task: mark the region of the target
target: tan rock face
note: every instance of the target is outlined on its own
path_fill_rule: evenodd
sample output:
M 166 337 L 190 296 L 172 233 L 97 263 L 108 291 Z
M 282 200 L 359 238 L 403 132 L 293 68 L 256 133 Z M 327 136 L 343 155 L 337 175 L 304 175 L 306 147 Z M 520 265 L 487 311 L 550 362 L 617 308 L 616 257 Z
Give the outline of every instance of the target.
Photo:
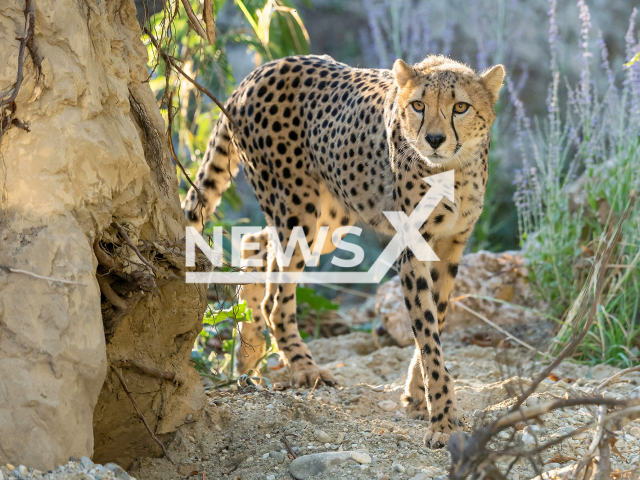
M 545 307 L 533 299 L 533 292 L 525 280 L 526 271 L 518 252 L 493 253 L 482 251 L 481 252 L 465 255 L 459 265 L 459 271 L 451 297 L 454 301 L 450 304 L 445 329 L 451 329 L 460 326 L 482 323 L 479 317 L 460 305 L 463 305 L 494 322 L 503 325 L 523 324 L 535 320 L 537 315 L 518 308 L 489 300 L 467 296 L 472 295 L 497 299 L 517 305 L 544 311 Z M 399 277 L 396 276 L 386 283 L 379 286 L 376 301 L 376 309 L 384 328 L 401 346 L 413 345 L 413 336 L 410 322 Z
M 114 2 L 59 0 L 37 0 L 35 40 L 44 59 L 40 82 L 31 59 L 26 55 L 23 83 L 18 96 L 16 117 L 30 126 L 30 134 L 15 127 L 5 133 L 0 146 L 0 266 L 26 270 L 40 275 L 82 282 L 84 286 L 58 283 L 0 270 L 0 463 L 26 464 L 45 471 L 67 461 L 68 457 L 94 454 L 94 406 L 96 450 L 102 453 L 100 461 L 128 462 L 127 449 L 136 441 L 144 454 L 158 453 L 141 439 L 147 434 L 112 371 L 104 384 L 108 360 L 141 359 L 155 367 L 180 373 L 180 384 L 146 376 L 137 370 L 123 370 L 124 377 L 151 425 L 160 433 L 170 432 L 202 407 L 201 389 L 197 375 L 188 363 L 191 345 L 200 328 L 204 303 L 204 290 L 180 281 L 170 281 L 153 294 L 145 293 L 136 308 L 125 317 L 106 346 L 103 328 L 100 290 L 95 278 L 97 262 L 92 249 L 94 238 L 101 236 L 114 219 L 128 228 L 133 238 L 177 240 L 184 237 L 183 218 L 179 203 L 176 178 L 164 142 L 164 124 L 146 80 L 146 50 L 140 41 L 133 0 Z M 1 2 L 0 11 L 0 91 L 14 84 L 18 61 L 18 38 L 24 34 L 23 2 Z M 149 125 L 144 126 L 131 106 L 143 105 Z

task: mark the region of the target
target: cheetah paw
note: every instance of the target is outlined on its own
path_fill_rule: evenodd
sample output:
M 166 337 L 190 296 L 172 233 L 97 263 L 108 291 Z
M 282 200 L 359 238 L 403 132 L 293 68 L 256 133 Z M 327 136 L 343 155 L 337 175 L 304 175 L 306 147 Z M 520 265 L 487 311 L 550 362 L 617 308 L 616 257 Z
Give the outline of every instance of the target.
M 429 413 L 426 407 L 426 402 L 423 402 L 422 405 L 417 405 L 410 403 L 406 400 L 406 396 L 404 395 L 402 400 L 404 404 L 406 414 L 409 419 L 418 420 L 424 420 L 429 418 Z
M 290 385 L 297 387 L 303 386 L 312 387 L 316 384 L 316 380 L 318 386 L 325 385 L 330 386 L 334 386 L 338 383 L 330 373 L 326 370 L 321 370 L 316 366 L 310 366 L 310 367 L 293 370 L 291 376 Z
M 449 426 L 440 426 L 432 425 L 427 431 L 424 440 L 424 445 L 432 449 L 438 449 L 447 446 L 452 433 L 457 432 L 457 428 Z M 457 420 L 450 420 L 453 424 L 457 425 L 461 422 Z

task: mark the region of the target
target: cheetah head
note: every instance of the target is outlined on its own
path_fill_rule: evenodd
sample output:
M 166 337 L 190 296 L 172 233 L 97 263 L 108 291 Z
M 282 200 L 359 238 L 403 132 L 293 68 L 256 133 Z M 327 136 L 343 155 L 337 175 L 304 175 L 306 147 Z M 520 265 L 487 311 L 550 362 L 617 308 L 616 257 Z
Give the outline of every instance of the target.
M 505 75 L 505 68 L 500 64 L 478 74 L 463 64 L 442 56 L 430 56 L 412 67 L 400 59 L 393 64 L 393 70 L 398 88 L 397 101 L 397 113 L 405 140 L 426 162 L 447 167 L 451 162 L 454 168 L 471 162 L 486 139 L 495 118 L 494 106 Z

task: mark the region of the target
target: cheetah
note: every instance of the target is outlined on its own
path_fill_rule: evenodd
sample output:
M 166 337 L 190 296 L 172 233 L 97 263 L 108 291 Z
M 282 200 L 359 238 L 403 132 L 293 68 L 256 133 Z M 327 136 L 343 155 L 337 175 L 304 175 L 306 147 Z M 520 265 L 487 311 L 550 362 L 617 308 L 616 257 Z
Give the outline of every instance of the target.
M 506 72 L 501 64 L 478 74 L 467 66 L 444 56 L 430 56 L 413 66 L 396 59 L 391 70 L 354 68 L 325 56 L 288 57 L 264 64 L 245 78 L 226 103 L 231 119 L 221 115 L 213 131 L 194 183 L 201 190 L 205 204 L 201 206 L 193 188 L 188 192 L 182 206 L 189 224 L 199 229 L 217 205 L 241 163 L 270 226 L 275 227 L 284 249 L 294 227 L 301 226 L 311 249 L 320 227 L 329 227 L 328 237 L 338 228 L 360 222 L 384 234 L 396 234 L 383 211 L 399 211 L 410 214 L 430 188 L 423 178 L 454 170 L 454 202 L 443 197 L 419 231 L 441 261 L 420 262 L 409 248 L 403 250 L 397 263 L 416 344 L 402 400 L 409 418 L 427 420 L 425 444 L 435 449 L 446 445 L 451 435 L 461 424 L 456 413 L 454 384 L 446 368 L 439 337 L 445 323 L 449 299 L 465 245 L 482 211 L 488 174 L 489 133 L 496 116 L 494 108 Z M 253 368 L 264 352 L 262 332 L 266 324 L 284 358 L 294 385 L 335 384 L 332 374 L 318 367 L 299 333 L 296 318 L 296 284 L 274 284 L 267 281 L 266 285 L 245 285 L 241 295 L 254 310 L 254 322 L 240 325 L 244 340 L 259 347 L 238 357 L 238 370 Z M 264 272 L 280 271 L 265 230 L 243 237 L 243 261 Z M 288 266 L 281 269 L 287 272 L 301 272 L 305 265 L 301 251 L 297 247 Z M 322 254 L 336 247 L 325 241 Z

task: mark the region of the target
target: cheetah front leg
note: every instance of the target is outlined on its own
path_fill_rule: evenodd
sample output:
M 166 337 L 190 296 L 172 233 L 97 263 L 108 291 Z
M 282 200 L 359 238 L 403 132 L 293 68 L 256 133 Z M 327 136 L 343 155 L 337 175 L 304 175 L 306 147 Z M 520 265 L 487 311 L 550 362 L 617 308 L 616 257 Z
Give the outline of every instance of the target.
M 440 262 L 433 262 L 429 265 L 432 283 L 433 298 L 437 310 L 438 334 L 440 335 L 445 325 L 448 301 L 455 282 L 458 268 L 469 234 L 469 233 L 439 240 L 433 247 L 436 255 L 440 258 Z M 419 349 L 416 349 L 413 356 L 403 397 L 403 401 L 409 418 L 420 419 L 428 419 L 429 415 L 420 361 Z M 455 398 L 449 411 L 457 417 Z
M 459 422 L 454 414 L 455 394 L 453 382 L 445 367 L 443 355 L 441 350 L 437 318 L 437 307 L 433 295 L 433 285 L 430 269 L 430 262 L 419 262 L 409 250 L 402 255 L 401 277 L 405 296 L 405 302 L 409 311 L 416 345 L 416 352 L 409 371 L 405 401 L 413 414 L 428 413 L 429 426 L 424 439 L 425 444 L 433 448 L 438 448 L 447 444 L 452 432 L 457 429 Z M 426 388 L 426 408 L 419 402 L 420 397 L 418 393 L 420 385 L 417 378 L 417 364 L 420 368 L 423 384 Z

